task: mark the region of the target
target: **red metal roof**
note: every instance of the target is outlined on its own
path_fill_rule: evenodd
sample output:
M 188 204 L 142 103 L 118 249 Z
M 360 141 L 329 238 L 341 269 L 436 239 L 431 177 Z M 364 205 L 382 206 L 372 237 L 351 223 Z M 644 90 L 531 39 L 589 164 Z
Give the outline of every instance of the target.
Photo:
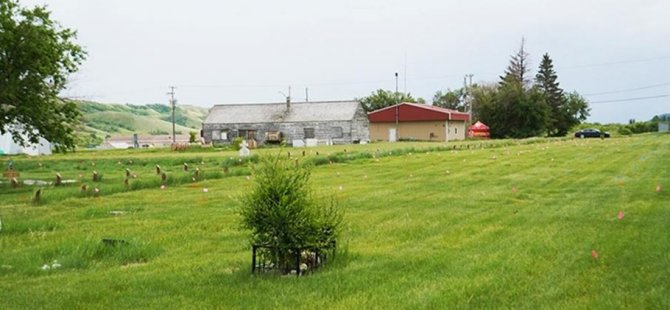
M 384 108 L 374 111 L 368 113 L 369 122 L 377 122 L 414 121 L 439 121 L 456 120 L 465 121 L 469 120 L 469 114 L 454 110 L 428 105 L 424 104 L 406 103 L 402 103 Z

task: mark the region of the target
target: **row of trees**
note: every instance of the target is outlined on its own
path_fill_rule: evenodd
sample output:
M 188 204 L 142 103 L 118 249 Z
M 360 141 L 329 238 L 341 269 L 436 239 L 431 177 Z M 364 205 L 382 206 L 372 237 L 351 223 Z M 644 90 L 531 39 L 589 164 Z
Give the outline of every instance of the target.
M 473 118 L 488 124 L 491 128 L 491 136 L 495 138 L 522 138 L 541 135 L 556 136 L 565 136 L 571 128 L 585 120 L 589 114 L 588 102 L 576 92 L 567 93 L 560 87 L 550 54 L 543 55 L 537 74 L 531 79 L 530 74 L 528 54 L 525 50 L 525 44 L 523 39 L 519 51 L 511 57 L 510 63 L 497 84 L 475 85 L 454 90 L 438 91 L 433 98 L 433 105 L 461 111 L 472 109 Z M 424 103 L 422 98 L 415 99 L 409 94 L 380 90 L 360 100 L 367 112 L 402 102 Z
M 544 54 L 537 73 L 532 81 L 529 76 L 528 54 L 522 41 L 519 51 L 513 56 L 507 69 L 497 85 L 476 86 L 471 90 L 470 99 L 474 118 L 478 119 L 488 124 L 491 128 L 491 136 L 501 138 L 522 138 L 541 135 L 545 134 L 549 136 L 565 136 L 571 128 L 585 120 L 589 114 L 588 102 L 576 92 L 565 93 L 559 84 L 552 60 L 548 54 Z

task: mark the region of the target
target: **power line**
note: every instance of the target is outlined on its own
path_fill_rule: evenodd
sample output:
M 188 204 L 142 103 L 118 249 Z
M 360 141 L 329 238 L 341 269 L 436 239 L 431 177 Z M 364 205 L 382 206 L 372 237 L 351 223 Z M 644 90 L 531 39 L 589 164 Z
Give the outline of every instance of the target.
M 585 96 L 596 96 L 610 94 L 622 93 L 627 92 L 641 90 L 655 88 L 670 85 L 670 82 L 665 82 L 667 83 L 662 83 L 639 87 L 626 89 L 616 90 L 601 92 L 586 94 L 583 95 Z
M 648 62 L 663 60 L 669 60 L 670 56 L 659 56 L 661 57 L 648 58 L 644 59 L 626 60 L 609 62 L 589 64 L 571 66 L 567 66 L 557 67 L 557 69 L 577 69 L 595 67 L 614 65 L 625 64 L 633 63 Z
M 630 98 L 622 99 L 609 100 L 595 101 L 590 101 L 590 103 L 609 103 L 624 102 L 635 101 L 651 99 L 656 99 L 661 98 L 670 97 L 670 94 L 664 94 L 662 95 L 651 96 L 643 97 Z

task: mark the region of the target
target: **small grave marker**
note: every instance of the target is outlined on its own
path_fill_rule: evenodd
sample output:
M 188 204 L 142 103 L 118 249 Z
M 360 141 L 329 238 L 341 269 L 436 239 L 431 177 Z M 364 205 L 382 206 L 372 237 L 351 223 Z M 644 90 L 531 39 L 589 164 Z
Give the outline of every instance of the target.
M 189 165 L 186 163 L 183 164 L 183 169 L 185 172 L 189 170 Z
M 62 178 L 60 174 L 61 173 L 56 173 L 56 177 L 54 185 L 57 186 L 63 185 L 62 184 Z
M 32 199 L 32 202 L 36 204 L 40 202 L 41 200 L 42 192 L 42 188 L 40 188 L 36 190 Z
M 124 240 L 120 239 L 103 238 L 101 241 L 102 241 L 102 243 L 108 246 L 116 246 L 121 245 L 128 244 L 128 242 Z

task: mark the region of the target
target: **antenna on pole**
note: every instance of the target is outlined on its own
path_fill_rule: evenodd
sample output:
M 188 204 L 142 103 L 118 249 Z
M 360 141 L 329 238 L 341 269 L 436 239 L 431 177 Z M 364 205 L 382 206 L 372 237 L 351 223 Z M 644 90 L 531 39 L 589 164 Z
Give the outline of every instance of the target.
M 172 108 L 172 136 L 173 144 L 176 144 L 175 123 L 175 111 L 176 107 L 175 92 L 176 87 L 174 86 L 169 86 L 170 90 L 167 94 L 170 95 L 170 105 Z
M 407 54 L 405 51 L 404 58 L 404 71 L 403 75 L 404 85 L 404 92 L 406 95 L 407 91 Z
M 309 97 L 308 88 L 305 88 L 305 102 L 309 102 Z

